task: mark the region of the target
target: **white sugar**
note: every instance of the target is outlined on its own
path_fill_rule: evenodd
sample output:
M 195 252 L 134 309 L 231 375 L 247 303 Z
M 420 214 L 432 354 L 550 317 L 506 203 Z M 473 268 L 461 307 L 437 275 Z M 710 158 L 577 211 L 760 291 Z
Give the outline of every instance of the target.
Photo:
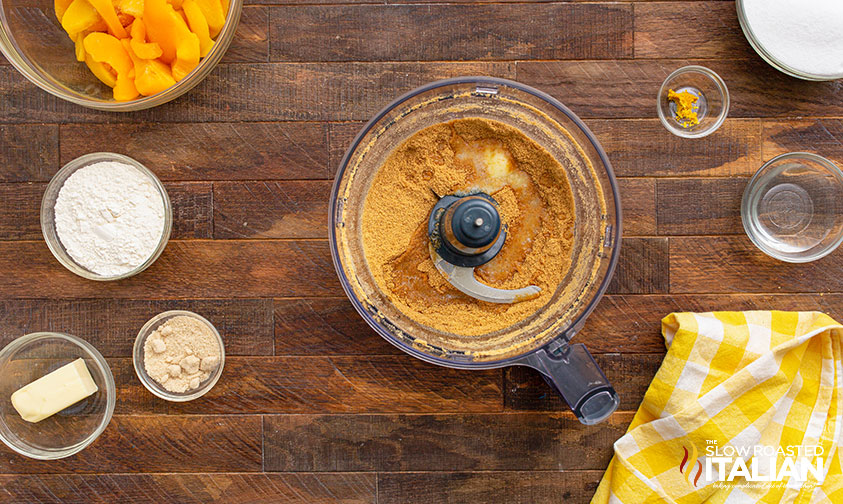
M 829 77 L 843 74 L 843 0 L 743 0 L 748 23 L 758 42 L 776 59 L 785 65 L 804 73 Z

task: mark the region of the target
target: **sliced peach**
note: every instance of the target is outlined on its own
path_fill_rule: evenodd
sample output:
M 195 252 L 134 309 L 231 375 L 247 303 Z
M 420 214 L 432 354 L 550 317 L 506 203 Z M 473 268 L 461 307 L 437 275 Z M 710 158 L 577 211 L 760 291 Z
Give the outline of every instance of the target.
M 111 34 L 118 38 L 124 38 L 128 36 L 116 13 L 114 6 L 110 0 L 88 0 L 106 23 Z
M 61 22 L 63 16 L 69 6 L 72 2 L 72 0 L 54 0 L 54 8 L 56 16 L 59 22 Z
M 85 30 L 89 29 L 101 19 L 96 9 L 86 0 L 74 0 L 67 8 L 62 18 L 61 23 L 63 29 L 67 32 L 71 39 L 75 40 L 77 34 Z
M 77 61 L 82 62 L 86 61 L 85 60 L 86 53 L 83 42 L 86 34 L 87 33 L 83 32 L 76 35 L 75 44 L 75 53 Z
M 190 30 L 199 37 L 200 45 L 200 56 L 205 57 L 213 46 L 214 42 L 211 38 L 208 25 L 203 13 L 194 0 L 185 0 L 183 4 L 183 9 L 186 16 Z
M 200 56 L 200 43 L 199 39 L 195 34 L 191 33 L 189 37 L 183 39 L 178 48 L 176 58 L 171 67 L 173 78 L 177 81 L 181 80 L 199 64 Z
M 210 35 L 212 38 L 216 37 L 224 25 L 226 16 L 226 12 L 224 11 L 220 0 L 194 0 L 202 11 L 209 27 Z
M 131 29 L 131 50 L 138 58 L 150 60 L 159 58 L 163 52 L 159 44 L 146 42 L 146 29 L 142 19 L 138 18 L 133 23 Z
M 118 76 L 127 74 L 133 67 L 132 61 L 123 46 L 120 40 L 109 34 L 100 32 L 95 32 L 87 35 L 84 40 L 84 46 L 87 53 L 90 54 L 93 60 L 99 62 L 107 63 L 117 72 Z
M 143 17 L 144 5 L 144 0 L 116 0 L 114 3 L 118 13 L 124 13 L 132 16 L 135 18 Z
M 98 79 L 111 88 L 115 87 L 117 83 L 117 74 L 104 63 L 94 61 L 90 54 L 86 54 L 85 59 L 86 64 L 91 71 Z
M 184 0 L 168 0 L 168 4 L 169 2 L 173 7 L 176 10 L 182 9 L 183 3 Z
M 116 101 L 129 101 L 140 95 L 137 89 L 133 78 L 128 74 L 122 74 L 118 73 L 115 87 L 113 89 L 113 96 Z
M 133 62 L 134 66 L 135 78 L 134 83 L 139 93 L 145 96 L 150 96 L 167 89 L 176 84 L 169 66 L 156 59 L 150 60 L 143 60 L 133 53 L 129 41 L 124 39 L 123 43 Z
M 184 20 L 166 0 L 144 0 L 144 24 L 147 29 L 147 41 L 158 43 L 162 50 L 161 60 L 168 64 L 173 62 L 176 58 L 176 52 L 182 40 L 189 38 L 192 34 Z

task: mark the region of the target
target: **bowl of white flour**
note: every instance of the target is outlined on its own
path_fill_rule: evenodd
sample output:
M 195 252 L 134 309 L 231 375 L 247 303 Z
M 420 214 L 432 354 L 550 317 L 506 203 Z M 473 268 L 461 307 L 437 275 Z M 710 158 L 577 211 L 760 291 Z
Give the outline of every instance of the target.
M 737 0 L 736 5 L 741 27 L 747 39 L 759 55 L 774 67 L 789 75 L 803 79 L 818 81 L 834 80 L 843 78 L 843 2 L 839 0 Z
M 129 157 L 112 153 L 90 153 L 67 163 L 51 180 L 42 199 L 41 214 L 41 228 L 49 249 L 60 263 L 74 273 L 87 279 L 104 281 L 122 279 L 135 275 L 150 266 L 159 256 L 167 244 L 172 229 L 172 210 L 168 194 L 158 178 L 143 165 Z

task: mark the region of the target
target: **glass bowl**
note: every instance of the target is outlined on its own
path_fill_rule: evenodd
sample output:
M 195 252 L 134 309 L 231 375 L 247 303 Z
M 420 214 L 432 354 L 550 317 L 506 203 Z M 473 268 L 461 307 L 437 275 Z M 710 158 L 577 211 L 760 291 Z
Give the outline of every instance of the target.
M 157 106 L 172 100 L 193 88 L 207 76 L 221 59 L 234 37 L 242 7 L 242 0 L 231 0 L 224 25 L 217 37 L 212 49 L 193 71 L 173 86 L 152 96 L 143 96 L 127 102 L 117 102 L 113 100 L 110 88 L 98 80 L 83 63 L 76 61 L 74 43 L 61 27 L 56 17 L 53 0 L 0 0 L 0 50 L 14 67 L 31 82 L 47 92 L 67 101 L 91 108 L 109 111 L 135 111 Z
M 814 81 L 826 81 L 835 80 L 843 78 L 843 73 L 832 74 L 828 75 L 820 75 L 800 70 L 791 65 L 785 63 L 774 55 L 775 49 L 771 47 L 765 46 L 764 41 L 760 40 L 752 28 L 746 8 L 744 0 L 736 0 L 737 13 L 741 28 L 747 40 L 759 56 L 774 68 L 788 75 L 805 80 Z M 813 30 L 817 30 L 817 26 L 805 27 L 794 23 L 791 33 L 799 34 Z M 788 37 L 778 37 L 774 40 L 765 41 L 770 44 L 786 43 Z
M 62 458 L 75 454 L 93 442 L 104 430 L 110 421 L 115 407 L 116 387 L 109 365 L 98 351 L 84 340 L 67 334 L 47 332 L 40 332 L 25 335 L 11 342 L 0 351 L 0 440 L 16 452 L 35 459 L 50 460 Z M 37 423 L 30 423 L 21 418 L 11 403 L 11 395 L 19 388 L 79 358 L 83 359 L 98 389 L 94 394 L 71 406 Z
M 727 117 L 730 101 L 728 90 L 724 82 L 718 74 L 705 67 L 693 65 L 677 69 L 666 78 L 659 90 L 657 108 L 659 118 L 666 129 L 675 135 L 685 138 L 701 138 L 711 134 L 719 128 Z M 667 98 L 671 89 L 677 92 L 688 91 L 698 97 L 697 108 L 699 123 L 695 125 L 686 127 L 675 118 L 676 105 Z
M 783 261 L 797 263 L 808 262 L 821 258 L 835 250 L 843 240 L 843 174 L 837 166 L 826 158 L 811 153 L 795 152 L 777 156 L 763 165 L 751 179 L 744 192 L 741 205 L 741 217 L 746 234 L 757 247 L 770 256 Z
M 143 165 L 130 157 L 114 153 L 101 152 L 83 155 L 67 163 L 51 180 L 46 189 L 42 199 L 40 220 L 42 232 L 49 249 L 58 261 L 69 270 L 78 275 L 91 280 L 104 281 L 118 280 L 130 277 L 141 272 L 153 264 L 163 251 L 171 234 L 173 217 L 171 203 L 166 190 L 159 179 Z M 55 205 L 61 188 L 67 179 L 76 171 L 86 166 L 100 162 L 112 161 L 131 165 L 146 175 L 151 179 L 161 195 L 164 203 L 165 221 L 163 233 L 156 248 L 146 261 L 131 271 L 115 276 L 104 276 L 93 272 L 77 263 L 67 252 L 57 234 L 55 222 Z
M 224 343 L 218 331 L 207 319 L 193 312 L 181 310 L 172 310 L 158 314 L 147 322 L 140 330 L 134 344 L 133 351 L 133 360 L 134 368 L 139 379 L 146 389 L 156 396 L 172 402 L 184 402 L 199 398 L 212 389 L 219 379 L 223 370 L 225 358 Z M 178 316 L 186 316 L 197 320 L 203 323 L 213 332 L 219 345 L 220 353 L 220 362 L 216 369 L 198 388 L 182 393 L 171 392 L 164 388 L 146 372 L 144 365 L 144 346 L 147 338 L 160 326 L 168 320 Z

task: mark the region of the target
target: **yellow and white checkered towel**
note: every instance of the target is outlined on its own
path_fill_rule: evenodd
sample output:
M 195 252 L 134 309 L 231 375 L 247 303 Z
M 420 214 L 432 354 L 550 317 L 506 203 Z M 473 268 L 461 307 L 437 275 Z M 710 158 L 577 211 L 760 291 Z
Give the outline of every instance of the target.
M 614 455 L 591 504 L 688 503 L 843 503 L 843 482 L 839 444 L 843 419 L 843 354 L 841 349 L 843 326 L 821 312 L 757 312 L 676 313 L 663 318 L 662 331 L 669 350 L 626 434 L 614 444 Z M 749 470 L 754 458 L 757 472 L 744 473 L 742 465 Z

